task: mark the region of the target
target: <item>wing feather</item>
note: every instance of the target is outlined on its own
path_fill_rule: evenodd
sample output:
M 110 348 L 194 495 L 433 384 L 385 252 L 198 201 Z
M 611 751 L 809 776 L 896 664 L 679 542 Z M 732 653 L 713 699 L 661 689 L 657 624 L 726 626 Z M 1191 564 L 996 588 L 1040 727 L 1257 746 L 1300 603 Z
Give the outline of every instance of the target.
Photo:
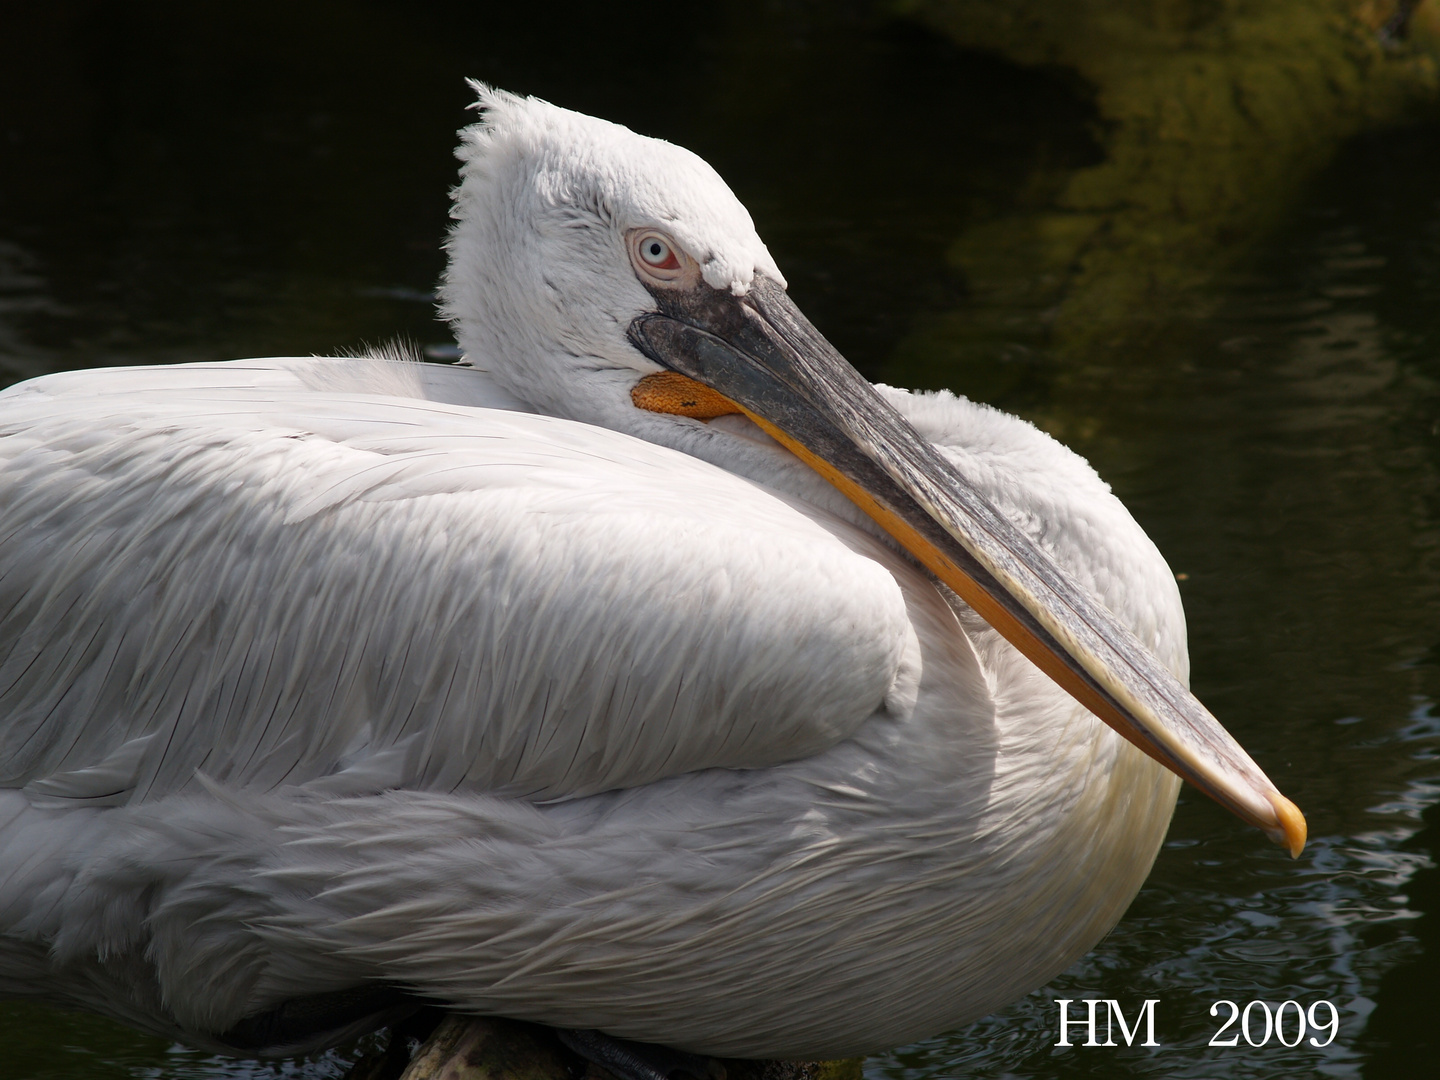
M 547 799 L 571 797 L 711 766 L 756 767 L 813 753 L 844 739 L 881 706 L 896 680 L 909 634 L 901 592 L 866 536 L 697 460 L 613 432 L 484 405 L 512 405 L 476 372 L 374 361 L 283 360 L 66 373 L 0 393 L 0 781 L 42 798 L 110 803 L 151 799 L 208 779 L 251 789 L 294 785 L 350 794 L 396 787 L 484 790 Z

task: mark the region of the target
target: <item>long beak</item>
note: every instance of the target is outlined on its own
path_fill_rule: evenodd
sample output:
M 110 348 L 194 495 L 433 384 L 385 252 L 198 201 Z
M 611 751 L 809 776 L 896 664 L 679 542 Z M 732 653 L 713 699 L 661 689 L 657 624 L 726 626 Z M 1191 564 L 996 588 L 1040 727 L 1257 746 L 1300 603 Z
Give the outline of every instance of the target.
M 742 412 L 841 490 L 1060 686 L 1131 742 L 1297 856 L 1305 844 L 1306 824 L 1298 808 L 1281 794 L 1221 724 L 1135 636 L 985 498 L 846 362 L 802 314 L 778 284 L 762 276 L 741 298 L 702 285 L 693 289 L 653 288 L 661 310 L 636 317 L 629 329 L 630 340 L 652 360 L 707 387 Z M 657 411 L 683 411 L 657 404 Z

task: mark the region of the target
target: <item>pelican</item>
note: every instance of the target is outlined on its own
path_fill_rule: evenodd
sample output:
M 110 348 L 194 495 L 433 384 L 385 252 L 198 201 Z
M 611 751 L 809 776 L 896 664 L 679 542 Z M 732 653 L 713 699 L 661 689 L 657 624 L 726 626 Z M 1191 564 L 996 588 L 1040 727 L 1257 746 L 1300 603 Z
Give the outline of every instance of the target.
M 1047 982 L 1114 926 L 1149 872 L 1185 778 L 1298 855 L 1304 819 L 1187 689 L 1186 627 L 1174 577 L 1156 548 L 1085 461 L 1024 421 L 947 393 L 910 393 L 865 382 L 797 310 L 747 211 L 710 166 L 685 149 L 543 102 L 476 84 L 481 120 L 464 130 L 441 301 L 467 362 L 451 367 L 384 358 L 286 358 L 67 372 L 10 387 L 0 405 L 0 987 L 227 1053 L 291 1055 L 378 1025 L 405 999 L 724 1056 L 821 1059 L 877 1051 L 962 1025 Z

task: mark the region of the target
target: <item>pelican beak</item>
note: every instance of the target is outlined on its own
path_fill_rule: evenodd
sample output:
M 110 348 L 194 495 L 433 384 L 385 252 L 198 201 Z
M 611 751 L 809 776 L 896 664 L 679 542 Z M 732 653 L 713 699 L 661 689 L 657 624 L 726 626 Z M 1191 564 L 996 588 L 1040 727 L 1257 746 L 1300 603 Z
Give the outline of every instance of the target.
M 635 404 L 658 411 L 702 416 L 741 411 L 843 492 L 1060 686 L 1132 743 L 1297 856 L 1306 842 L 1305 819 L 1215 718 L 1116 617 L 995 508 L 856 371 L 805 318 L 778 283 L 759 275 L 746 295 L 737 297 L 702 284 L 691 288 L 651 287 L 660 309 L 635 318 L 628 337 L 646 356 L 687 380 L 662 372 L 663 386 L 636 386 Z

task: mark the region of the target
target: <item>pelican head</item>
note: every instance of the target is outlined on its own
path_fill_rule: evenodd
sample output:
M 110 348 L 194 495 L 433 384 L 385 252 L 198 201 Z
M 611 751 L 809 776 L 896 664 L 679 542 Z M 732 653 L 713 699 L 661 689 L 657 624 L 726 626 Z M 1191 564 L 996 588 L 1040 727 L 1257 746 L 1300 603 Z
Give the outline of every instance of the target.
M 709 164 L 682 148 L 550 104 L 475 85 L 484 119 L 462 132 L 462 183 L 456 192 L 449 269 L 441 292 L 443 307 L 469 360 L 535 410 L 623 430 L 695 452 L 704 421 L 731 413 L 747 418 L 847 498 L 1069 693 L 1132 743 L 1297 855 L 1305 843 L 1305 820 L 1201 703 L 1113 614 L 989 502 L 858 374 L 787 298 L 784 279 L 743 206 Z
M 634 411 L 629 393 L 637 378 L 660 370 L 626 335 L 632 320 L 657 309 L 652 280 L 635 269 L 639 265 L 663 283 L 670 271 L 644 262 L 639 249 L 644 236 L 662 238 L 684 262 L 684 282 L 740 298 L 761 278 L 785 283 L 745 208 L 711 166 L 690 151 L 661 140 L 641 136 L 620 125 L 474 83 L 484 120 L 461 131 L 462 185 L 454 192 L 456 225 L 447 244 L 450 260 L 440 297 L 466 355 L 538 411 L 613 427 Z

